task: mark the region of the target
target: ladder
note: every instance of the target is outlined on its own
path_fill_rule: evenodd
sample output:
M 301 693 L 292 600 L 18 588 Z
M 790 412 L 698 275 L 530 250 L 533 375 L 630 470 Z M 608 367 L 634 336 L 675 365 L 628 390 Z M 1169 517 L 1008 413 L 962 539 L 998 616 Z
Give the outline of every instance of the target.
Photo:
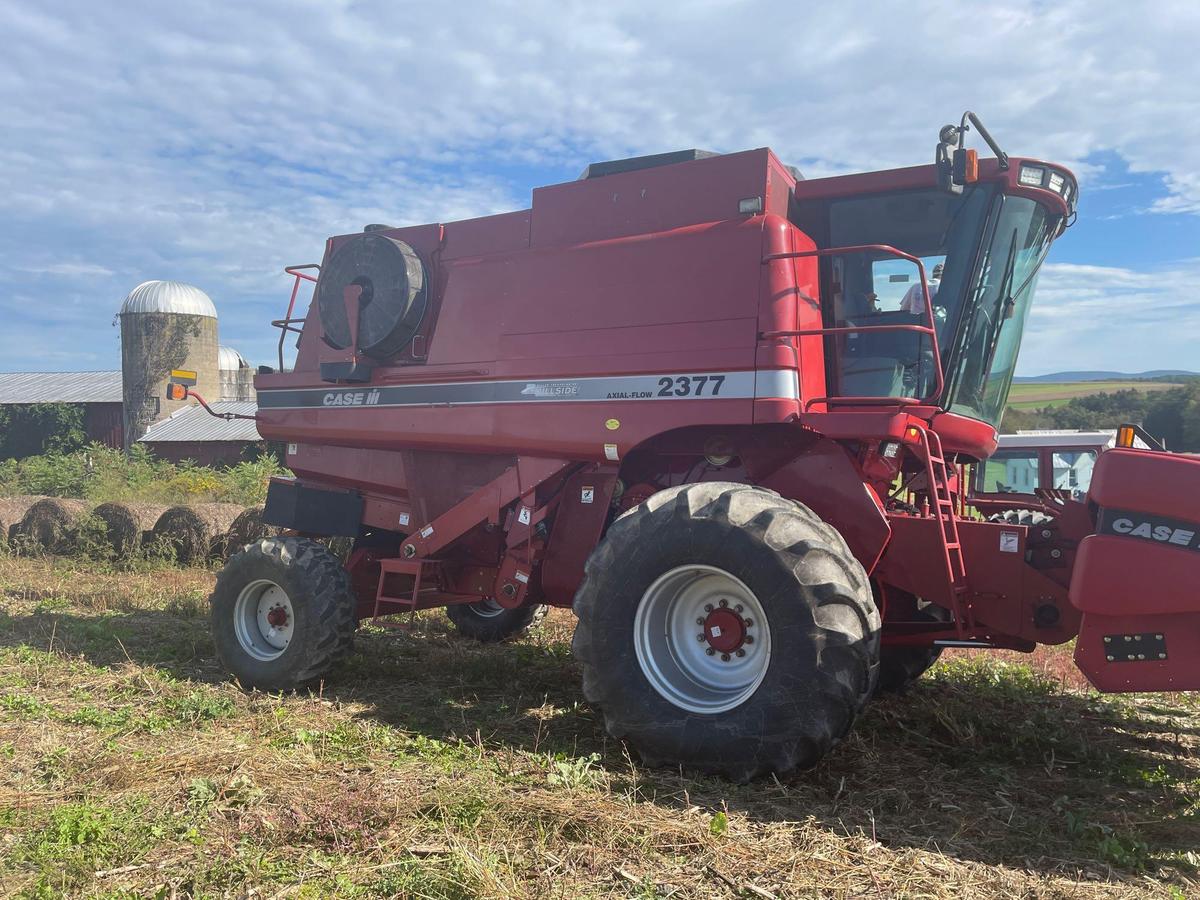
M 954 614 L 956 629 L 960 638 L 974 631 L 973 609 L 969 601 L 966 568 L 959 535 L 954 501 L 951 495 L 949 474 L 940 438 L 936 432 L 919 425 L 912 425 L 920 434 L 925 457 L 927 486 L 932 514 L 937 523 L 937 531 L 947 580 L 948 596 Z

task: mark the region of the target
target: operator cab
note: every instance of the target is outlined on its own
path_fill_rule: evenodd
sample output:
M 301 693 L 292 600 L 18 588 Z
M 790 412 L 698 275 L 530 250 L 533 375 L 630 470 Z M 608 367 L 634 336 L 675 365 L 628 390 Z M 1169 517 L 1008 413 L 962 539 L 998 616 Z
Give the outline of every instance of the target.
M 1117 430 L 1082 431 L 1078 430 L 1032 430 L 1000 435 L 997 452 L 976 466 L 971 481 L 971 503 L 986 513 L 1018 508 L 1023 504 L 1037 506 L 1039 492 L 1052 492 L 1081 501 L 1085 499 L 1090 487 L 1093 469 L 1100 454 L 1116 446 Z
M 1030 160 L 1010 159 L 1002 154 L 998 159 L 972 160 L 959 184 L 938 184 L 940 168 L 920 167 L 798 182 L 790 218 L 822 248 L 821 284 L 831 403 L 847 405 L 895 397 L 909 404 L 930 404 L 997 428 L 1005 406 L 1038 273 L 1053 240 L 1063 232 L 1075 210 L 1077 179 L 1063 167 Z

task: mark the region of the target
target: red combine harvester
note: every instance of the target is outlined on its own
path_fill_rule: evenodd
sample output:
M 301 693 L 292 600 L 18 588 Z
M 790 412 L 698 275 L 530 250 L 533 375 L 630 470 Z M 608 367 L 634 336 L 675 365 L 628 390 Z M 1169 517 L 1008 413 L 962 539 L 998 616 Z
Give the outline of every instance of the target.
M 349 648 L 356 623 L 442 606 L 463 635 L 495 641 L 524 631 L 540 605 L 572 607 L 579 619 L 574 642 L 586 697 L 648 764 L 678 764 L 739 779 L 813 765 L 845 734 L 875 690 L 897 689 L 929 667 L 943 646 L 1029 649 L 1078 637 L 1077 662 L 1096 686 L 1109 691 L 1200 689 L 1199 461 L 1163 453 L 1117 448 L 1100 456 L 1086 500 L 1065 499 L 1056 510 L 1056 555 L 1027 555 L 1027 527 L 964 519 L 960 466 L 992 455 L 1039 266 L 1075 212 L 1076 178 L 1057 164 L 1006 157 L 972 113 L 940 132 L 935 165 L 805 181 L 767 149 L 720 155 L 692 151 L 590 165 L 578 181 L 535 189 L 531 209 L 459 222 L 398 228 L 378 226 L 328 240 L 322 265 L 288 270 L 316 285 L 307 315 L 282 319 L 279 368 L 258 374 L 258 428 L 265 439 L 286 442 L 293 477 L 271 483 L 265 517 L 288 533 L 250 546 L 227 563 L 212 598 L 215 639 L 222 662 L 244 685 L 286 690 L 317 679 Z M 972 127 L 996 154 L 984 161 L 962 145 Z M 354 539 L 344 564 L 314 537 Z M 283 335 L 298 333 L 296 363 L 285 370 Z

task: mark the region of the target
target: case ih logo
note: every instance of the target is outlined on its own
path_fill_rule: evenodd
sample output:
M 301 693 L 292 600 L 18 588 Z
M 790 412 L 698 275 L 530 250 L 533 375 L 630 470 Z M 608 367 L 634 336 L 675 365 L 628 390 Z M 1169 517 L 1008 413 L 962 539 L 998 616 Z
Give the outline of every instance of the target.
M 1200 542 L 1197 538 L 1200 533 L 1200 525 L 1192 523 L 1139 513 L 1106 509 L 1102 511 L 1098 533 L 1102 534 L 1132 537 L 1191 550 L 1200 550 Z
M 355 391 L 329 392 L 324 395 L 322 402 L 323 406 L 330 407 L 364 406 L 378 404 L 380 397 L 380 390 L 372 390 L 370 391 Z

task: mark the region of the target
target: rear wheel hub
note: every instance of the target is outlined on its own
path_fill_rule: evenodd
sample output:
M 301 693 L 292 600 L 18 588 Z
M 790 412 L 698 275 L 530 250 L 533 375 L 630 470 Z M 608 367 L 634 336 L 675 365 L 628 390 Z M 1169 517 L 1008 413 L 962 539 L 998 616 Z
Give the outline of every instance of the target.
M 705 639 L 709 646 L 719 653 L 732 653 L 744 645 L 746 634 L 746 624 L 738 613 L 726 607 L 717 607 L 706 616 L 703 628 Z
M 676 707 L 700 714 L 717 714 L 732 710 L 750 698 L 762 682 L 770 663 L 770 633 L 764 609 L 748 586 L 727 571 L 701 563 L 676 567 L 658 577 L 646 590 L 638 606 L 634 624 L 634 645 L 640 669 L 654 690 Z

